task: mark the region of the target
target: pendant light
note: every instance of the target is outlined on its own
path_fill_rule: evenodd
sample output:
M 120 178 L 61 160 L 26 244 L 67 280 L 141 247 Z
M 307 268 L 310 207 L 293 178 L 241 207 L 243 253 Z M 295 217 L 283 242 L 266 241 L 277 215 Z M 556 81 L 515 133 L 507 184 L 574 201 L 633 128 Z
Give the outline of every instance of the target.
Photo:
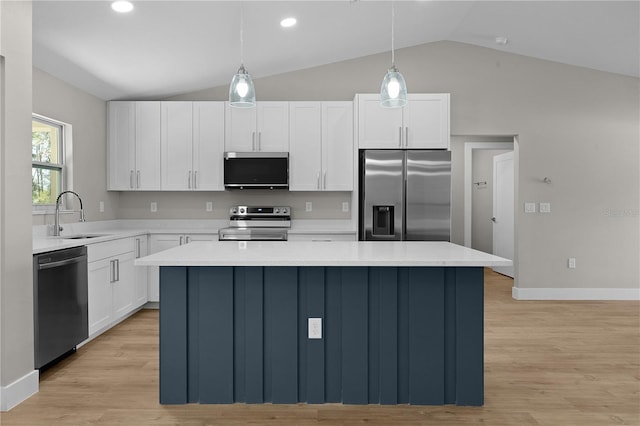
M 231 107 L 248 108 L 255 107 L 255 89 L 250 75 L 246 70 L 244 66 L 243 59 L 243 8 L 241 4 L 240 40 L 240 54 L 241 64 L 237 72 L 234 76 L 231 83 L 229 93 L 229 102 Z
M 393 108 L 403 107 L 407 102 L 407 88 L 404 78 L 395 66 L 394 43 L 394 30 L 395 12 L 394 1 L 392 1 L 391 41 L 392 64 L 387 72 L 381 86 L 381 94 L 380 103 L 382 107 Z

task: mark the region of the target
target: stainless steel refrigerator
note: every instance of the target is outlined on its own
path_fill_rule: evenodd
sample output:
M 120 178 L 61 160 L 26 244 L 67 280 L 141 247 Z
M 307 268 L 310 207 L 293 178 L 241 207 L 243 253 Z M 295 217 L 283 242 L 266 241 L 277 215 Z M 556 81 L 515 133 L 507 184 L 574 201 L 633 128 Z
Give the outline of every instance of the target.
M 369 240 L 450 241 L 450 232 L 451 214 L 450 210 L 451 190 L 451 152 L 442 150 L 361 150 L 359 159 L 360 189 L 359 218 L 359 240 Z

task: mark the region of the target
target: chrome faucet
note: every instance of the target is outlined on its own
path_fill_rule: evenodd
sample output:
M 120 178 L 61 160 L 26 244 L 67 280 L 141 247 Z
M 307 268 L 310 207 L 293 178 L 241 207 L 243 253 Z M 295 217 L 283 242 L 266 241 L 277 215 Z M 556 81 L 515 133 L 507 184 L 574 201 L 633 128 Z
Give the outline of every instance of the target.
M 85 222 L 85 218 L 82 201 L 80 196 L 76 192 L 68 190 L 69 191 L 64 191 L 60 193 L 56 200 L 55 213 L 54 236 L 60 236 L 60 232 L 64 229 L 60 225 L 59 216 L 59 212 L 60 200 L 63 195 L 67 193 L 70 193 L 74 195 L 78 198 L 80 205 L 80 222 Z

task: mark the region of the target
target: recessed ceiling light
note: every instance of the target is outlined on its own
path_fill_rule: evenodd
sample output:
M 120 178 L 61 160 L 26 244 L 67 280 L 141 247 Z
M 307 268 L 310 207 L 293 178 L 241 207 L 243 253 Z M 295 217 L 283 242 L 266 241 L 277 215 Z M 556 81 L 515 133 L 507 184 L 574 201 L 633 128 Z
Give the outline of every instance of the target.
M 285 28 L 291 27 L 295 25 L 296 25 L 297 21 L 296 18 L 292 17 L 288 17 L 288 18 L 283 19 L 280 23 L 281 26 Z
M 128 1 L 121 0 L 112 2 L 111 6 L 114 11 L 121 13 L 127 13 L 132 11 L 134 7 L 132 3 Z

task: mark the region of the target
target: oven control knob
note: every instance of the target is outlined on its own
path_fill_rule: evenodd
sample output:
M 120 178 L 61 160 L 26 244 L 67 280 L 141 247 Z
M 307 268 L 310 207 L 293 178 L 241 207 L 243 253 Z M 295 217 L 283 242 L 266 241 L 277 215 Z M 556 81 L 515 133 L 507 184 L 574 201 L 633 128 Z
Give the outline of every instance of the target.
M 231 213 L 234 214 L 238 213 L 237 212 L 237 207 L 236 209 L 235 207 L 231 209 Z
M 275 211 L 276 214 L 279 214 L 280 213 L 280 209 L 278 208 L 276 208 Z
M 282 210 L 282 214 L 286 214 L 284 215 L 288 214 L 288 210 L 287 208 L 283 208 Z
M 244 208 L 240 208 L 239 212 L 242 214 L 246 213 L 245 212 L 245 209 Z

